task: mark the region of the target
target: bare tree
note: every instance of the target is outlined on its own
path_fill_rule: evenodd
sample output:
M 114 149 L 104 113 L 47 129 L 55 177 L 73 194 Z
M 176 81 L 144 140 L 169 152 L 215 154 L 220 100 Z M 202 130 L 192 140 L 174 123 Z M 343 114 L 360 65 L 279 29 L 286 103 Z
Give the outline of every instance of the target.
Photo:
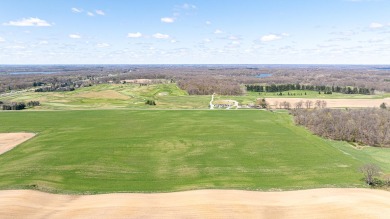
M 327 102 L 324 100 L 322 100 L 321 103 L 321 108 L 326 108 L 327 106 Z
M 311 100 L 306 100 L 305 103 L 306 108 L 309 109 L 310 109 L 313 103 Z
M 358 170 L 364 174 L 365 180 L 368 185 L 373 185 L 374 181 L 374 177 L 379 175 L 379 174 L 381 170 L 377 165 L 370 163 L 364 165 Z
M 294 105 L 296 110 L 297 109 L 301 109 L 303 106 L 303 101 L 302 100 L 298 102 L 297 101 Z
M 290 102 L 286 101 L 285 101 L 283 102 L 282 103 L 284 108 L 286 109 L 290 109 L 291 107 L 291 106 Z
M 315 105 L 316 108 L 321 108 L 321 100 L 316 100 Z

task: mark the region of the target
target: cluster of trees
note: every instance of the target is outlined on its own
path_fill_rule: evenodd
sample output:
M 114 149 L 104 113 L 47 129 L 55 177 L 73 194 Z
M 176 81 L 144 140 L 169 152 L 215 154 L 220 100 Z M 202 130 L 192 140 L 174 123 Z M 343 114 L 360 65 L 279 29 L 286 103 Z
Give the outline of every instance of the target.
M 324 109 L 308 110 L 300 109 L 298 110 L 293 110 L 292 113 L 297 124 L 305 126 L 314 133 L 320 136 L 336 140 L 348 141 L 366 145 L 384 147 L 390 147 L 390 111 L 381 109 L 353 109 L 355 110 L 347 109 L 346 110 L 340 109 Z
M 40 102 L 38 101 L 30 101 L 27 103 L 27 107 L 29 107 L 40 106 Z
M 0 103 L 2 110 L 22 110 L 26 108 L 26 107 L 30 107 L 39 106 L 40 104 L 40 102 L 38 101 L 31 101 L 27 102 L 27 104 L 24 102 L 17 102 L 5 103 L 2 101 L 0 101 Z
M 331 94 L 334 92 L 342 93 L 347 94 L 370 94 L 374 93 L 375 89 L 361 88 L 356 87 L 350 88 L 352 87 L 327 86 L 323 85 L 319 86 L 313 85 L 302 85 L 298 83 L 299 84 L 283 84 L 275 85 L 277 84 L 265 85 L 245 85 L 247 91 L 258 92 L 281 92 L 293 90 L 307 90 L 323 92 L 325 94 Z
M 304 108 L 308 109 L 315 108 L 322 109 L 327 107 L 327 102 L 324 100 L 315 100 L 317 101 L 308 100 L 304 101 L 302 100 L 291 104 L 290 102 L 286 101 L 278 102 L 280 101 L 275 101 L 273 104 L 275 108 L 284 109 L 304 109 Z
M 76 89 L 72 86 L 66 85 L 51 85 L 53 86 L 42 87 L 35 89 L 35 92 L 47 92 L 64 91 L 73 91 Z
M 212 77 L 189 77 L 191 78 L 182 79 L 178 81 L 178 86 L 182 89 L 187 91 L 191 95 L 211 95 L 214 93 L 221 95 L 242 95 L 243 92 L 240 86 L 237 82 L 229 80 L 220 79 Z
M 156 105 L 155 101 L 153 100 L 146 100 L 145 104 L 148 105 Z
M 26 108 L 26 104 L 23 102 L 17 102 L 19 103 L 14 102 L 13 103 L 7 104 L 3 104 L 2 106 L 2 110 L 22 110 Z

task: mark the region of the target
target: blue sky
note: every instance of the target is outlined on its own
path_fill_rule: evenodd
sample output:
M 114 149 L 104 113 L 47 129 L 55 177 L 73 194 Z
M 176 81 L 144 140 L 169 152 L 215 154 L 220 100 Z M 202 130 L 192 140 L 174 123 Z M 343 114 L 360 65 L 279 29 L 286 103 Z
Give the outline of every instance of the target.
M 191 1 L 163 0 L 55 0 L 0 0 L 0 64 L 390 64 L 390 0 L 197 0 Z

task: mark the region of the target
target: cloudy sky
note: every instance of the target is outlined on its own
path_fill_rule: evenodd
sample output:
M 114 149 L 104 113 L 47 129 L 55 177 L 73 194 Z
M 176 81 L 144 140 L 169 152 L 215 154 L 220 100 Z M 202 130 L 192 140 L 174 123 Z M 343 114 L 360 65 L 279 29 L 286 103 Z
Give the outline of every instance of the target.
M 41 0 L 0 0 L 0 64 L 390 64 L 390 0 L 195 0 L 191 1 L 165 0 Z

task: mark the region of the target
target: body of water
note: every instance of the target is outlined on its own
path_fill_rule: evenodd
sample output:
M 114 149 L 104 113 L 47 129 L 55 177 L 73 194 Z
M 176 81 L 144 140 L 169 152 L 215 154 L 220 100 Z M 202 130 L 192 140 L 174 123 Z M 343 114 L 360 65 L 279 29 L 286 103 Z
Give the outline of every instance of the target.
M 272 74 L 268 73 L 261 73 L 255 76 L 257 78 L 264 78 L 272 76 Z

